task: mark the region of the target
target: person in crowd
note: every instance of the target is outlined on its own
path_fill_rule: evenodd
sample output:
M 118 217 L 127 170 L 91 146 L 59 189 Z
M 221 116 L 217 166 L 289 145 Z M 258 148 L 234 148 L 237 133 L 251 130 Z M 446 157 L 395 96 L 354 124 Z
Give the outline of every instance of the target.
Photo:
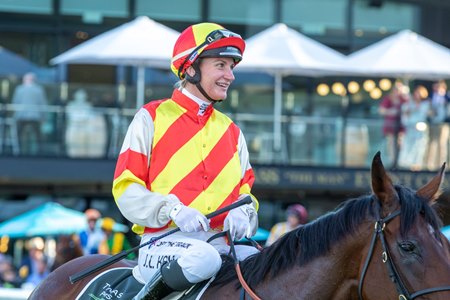
M 83 231 L 79 234 L 80 243 L 83 249 L 84 255 L 97 254 L 100 243 L 105 239 L 105 235 L 101 228 L 97 227 L 97 223 L 101 217 L 101 213 L 96 209 L 90 208 L 85 211 L 85 214 L 88 225 L 87 229 Z
M 15 89 L 12 100 L 12 104 L 16 105 L 15 110 L 14 117 L 16 121 L 18 130 L 19 142 L 21 153 L 25 155 L 35 155 L 39 153 L 42 142 L 42 125 L 46 118 L 46 113 L 47 97 L 44 88 L 40 85 L 36 83 L 36 77 L 34 73 L 28 73 L 23 76 L 23 83 Z
M 12 258 L 8 255 L 8 256 L 0 253 L 0 287 L 7 288 L 19 288 L 21 284 L 22 281 L 18 275 L 14 266 L 12 262 Z
M 103 157 L 105 153 L 104 151 L 106 146 L 106 122 L 103 116 L 97 112 L 91 102 L 89 101 L 87 92 L 83 89 L 78 89 L 74 94 L 74 99 L 68 103 L 66 108 L 67 118 L 67 126 L 65 134 L 65 138 L 67 153 L 69 157 Z
M 41 256 L 37 256 L 34 262 L 35 264 L 35 271 L 30 274 L 27 278 L 25 282 L 22 286 L 25 287 L 30 288 L 34 288 L 39 285 L 39 283 L 43 280 L 49 275 L 50 271 L 49 272 L 47 257 L 43 255 Z
M 400 150 L 398 166 L 404 168 L 408 168 L 414 170 L 420 170 L 423 168 L 428 141 L 427 118 L 430 104 L 429 102 L 427 89 L 422 85 L 418 85 L 413 91 L 412 98 L 405 103 L 402 107 L 402 123 L 405 128 L 405 134 L 402 147 Z
M 444 80 L 433 83 L 433 88 L 431 96 L 431 102 L 429 112 L 429 144 L 426 163 L 429 170 L 437 170 L 444 162 L 448 162 L 448 147 L 450 131 L 449 125 L 446 123 L 447 113 L 447 106 L 449 99 L 447 92 L 447 86 Z
M 402 84 L 399 80 L 394 85 L 389 94 L 385 97 L 384 97 L 379 106 L 379 114 L 384 117 L 383 128 L 383 134 L 385 138 L 387 154 L 389 161 L 388 163 L 394 168 L 397 166 L 397 160 L 402 141 L 403 136 L 405 129 L 401 122 L 401 106 L 408 100 L 409 96 L 407 91 L 407 87 Z
M 113 194 L 120 211 L 129 221 L 135 223 L 133 230 L 142 235 L 141 244 L 146 243 L 153 237 L 157 237 L 176 226 L 181 230 L 160 239 L 152 245 L 140 248 L 137 270 L 147 283 L 137 298 L 160 299 L 176 290 L 184 290 L 199 282 L 209 279 L 218 272 L 222 264 L 220 253 L 228 253 L 229 247 L 224 236 L 207 243 L 208 238 L 223 230 L 231 232 L 231 238 L 237 240 L 255 235 L 258 225 L 257 215 L 258 201 L 251 193 L 254 178 L 245 139 L 241 130 L 230 118 L 216 109 L 220 102 L 226 99 L 228 90 L 235 78 L 233 70 L 243 57 L 245 42 L 240 36 L 215 23 L 201 23 L 190 26 L 181 33 L 174 46 L 171 64 L 171 69 L 179 79 L 170 98 L 149 102 L 138 111 L 130 125 L 119 155 L 114 176 Z M 211 220 L 204 216 L 245 197 L 251 197 L 254 202 L 236 208 Z M 241 244 L 235 249 L 239 260 L 257 252 L 256 248 Z
M 301 225 L 306 224 L 308 219 L 308 213 L 306 209 L 303 205 L 299 204 L 291 204 L 286 210 L 286 222 L 281 222 L 276 224 L 271 228 L 270 233 L 265 245 L 270 246 L 282 236 L 286 233 L 291 231 L 295 229 Z
M 115 221 L 111 218 L 107 217 L 102 220 L 101 230 L 102 229 L 104 233 L 104 239 L 100 242 L 98 250 L 98 254 L 114 255 L 126 250 L 128 250 L 132 248 L 124 233 L 114 231 Z M 136 255 L 132 252 L 126 257 L 129 259 L 135 259 Z
M 45 245 L 43 239 L 39 237 L 36 237 L 29 240 L 27 244 L 28 255 L 24 256 L 19 269 L 19 276 L 24 279 L 25 283 L 31 283 L 32 287 L 41 279 L 45 278 L 48 274 L 49 268 L 47 264 L 47 258 L 44 252 L 44 247 Z

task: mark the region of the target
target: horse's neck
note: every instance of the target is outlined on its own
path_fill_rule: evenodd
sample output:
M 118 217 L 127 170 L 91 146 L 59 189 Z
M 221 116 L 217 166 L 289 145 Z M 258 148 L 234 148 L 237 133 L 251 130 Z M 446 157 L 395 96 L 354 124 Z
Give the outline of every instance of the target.
M 313 260 L 302 266 L 296 266 L 280 274 L 275 278 L 267 281 L 256 288 L 256 293 L 263 299 L 329 299 L 340 300 L 357 299 L 358 278 L 367 253 L 367 244 L 369 244 L 370 234 L 367 232 L 361 232 L 361 235 L 350 236 L 343 241 L 338 243 L 331 249 L 329 253 Z M 285 285 L 289 288 L 284 290 Z

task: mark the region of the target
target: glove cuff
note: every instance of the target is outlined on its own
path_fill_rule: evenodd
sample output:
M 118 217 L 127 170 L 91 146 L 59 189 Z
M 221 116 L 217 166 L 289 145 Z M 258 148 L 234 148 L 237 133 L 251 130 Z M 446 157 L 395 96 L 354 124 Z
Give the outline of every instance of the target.
M 175 219 L 178 214 L 179 214 L 183 207 L 183 204 L 179 203 L 180 204 L 176 204 L 171 210 L 169 214 L 170 219 L 173 220 Z

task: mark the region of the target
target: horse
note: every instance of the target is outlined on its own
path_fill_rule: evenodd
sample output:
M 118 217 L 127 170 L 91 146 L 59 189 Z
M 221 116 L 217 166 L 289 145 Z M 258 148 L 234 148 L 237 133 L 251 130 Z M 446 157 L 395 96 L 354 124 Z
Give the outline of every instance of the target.
M 394 184 L 385 169 L 378 151 L 373 159 L 371 167 L 371 179 L 372 193 L 344 201 L 334 210 L 286 234 L 273 244 L 239 263 L 243 279 L 253 295 L 261 299 L 330 299 L 341 300 L 362 299 L 366 300 L 391 299 L 450 299 L 450 244 L 439 230 L 442 224 L 436 209 L 437 199 L 441 192 L 441 186 L 444 176 L 445 164 L 431 180 L 416 191 L 399 184 Z M 74 299 L 95 273 L 73 284 L 69 283 L 68 277 L 105 259 L 105 256 L 86 256 L 67 263 L 56 270 L 33 291 L 29 299 Z M 242 289 L 232 257 L 224 257 L 223 265 L 213 281 L 202 295 L 200 299 L 251 299 Z M 136 264 L 123 259 L 107 268 Z
M 73 259 L 83 256 L 83 251 L 79 240 L 76 235 L 60 235 L 57 240 L 56 247 L 56 254 L 52 265 L 50 269 L 52 271 L 56 270 L 59 267 Z

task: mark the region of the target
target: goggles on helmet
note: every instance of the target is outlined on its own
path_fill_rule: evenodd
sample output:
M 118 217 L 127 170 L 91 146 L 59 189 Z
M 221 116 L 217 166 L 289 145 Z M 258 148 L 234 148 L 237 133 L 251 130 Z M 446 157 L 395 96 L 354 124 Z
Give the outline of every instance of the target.
M 205 41 L 198 46 L 189 54 L 181 65 L 178 69 L 178 77 L 181 78 L 181 73 L 183 69 L 185 64 L 188 62 L 194 62 L 198 57 L 200 53 L 201 56 L 201 50 L 205 48 L 209 45 L 223 38 L 227 38 L 232 37 L 242 38 L 240 35 L 225 29 L 219 29 L 213 31 L 206 36 Z M 242 55 L 241 58 L 239 59 L 242 59 Z

